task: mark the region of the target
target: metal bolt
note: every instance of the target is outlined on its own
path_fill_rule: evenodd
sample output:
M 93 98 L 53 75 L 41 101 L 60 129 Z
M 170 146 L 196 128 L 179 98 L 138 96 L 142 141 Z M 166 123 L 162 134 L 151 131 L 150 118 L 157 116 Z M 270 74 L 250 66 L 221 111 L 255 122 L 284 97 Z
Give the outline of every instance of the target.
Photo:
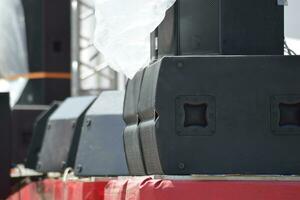
M 72 129 L 75 129 L 76 127 L 76 121 L 73 121 L 72 124 Z
M 80 173 L 81 172 L 83 168 L 82 165 L 78 165 L 75 170 L 76 170 L 77 173 Z
M 91 126 L 92 122 L 92 120 L 91 119 L 87 119 L 86 122 L 86 126 L 89 127 Z
M 178 62 L 177 65 L 178 68 L 182 68 L 183 67 L 183 63 L 182 62 Z
M 178 166 L 179 169 L 183 170 L 185 167 L 184 163 L 179 163 Z
M 61 167 L 63 170 L 66 166 L 66 163 L 67 162 L 63 161 L 61 163 Z
M 37 169 L 40 170 L 42 167 L 42 163 L 40 161 L 37 165 Z

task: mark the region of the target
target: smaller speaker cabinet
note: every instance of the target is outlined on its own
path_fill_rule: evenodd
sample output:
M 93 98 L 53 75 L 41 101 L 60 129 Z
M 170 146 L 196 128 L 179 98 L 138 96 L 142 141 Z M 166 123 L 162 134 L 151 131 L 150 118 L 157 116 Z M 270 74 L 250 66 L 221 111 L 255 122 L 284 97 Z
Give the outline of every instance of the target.
M 133 79 L 128 81 L 126 88 L 126 93 L 124 103 L 124 110 L 123 114 L 125 123 L 126 123 L 126 127 L 124 131 L 124 141 L 127 160 L 128 168 L 129 166 L 129 171 L 131 175 L 145 175 L 146 173 L 140 140 L 139 129 L 138 127 L 140 119 L 139 119 L 137 107 L 139 99 L 142 80 L 143 79 L 144 71 L 139 71 Z
M 128 169 L 125 156 L 123 137 L 123 132 L 125 125 L 122 117 L 124 97 L 124 92 L 118 91 L 110 91 L 101 93 L 97 100 L 94 103 L 87 112 L 85 117 L 81 135 L 76 160 L 75 174 L 79 176 L 113 176 L 128 175 Z
M 33 133 L 33 134 L 29 148 L 25 164 L 25 167 L 31 169 L 36 170 L 38 159 L 38 155 L 40 152 L 43 142 L 45 134 L 47 127 L 47 123 L 49 118 L 55 111 L 59 106 L 59 102 L 54 102 L 47 111 L 46 111 L 39 115 L 37 119 L 34 124 Z
M 75 97 L 67 98 L 59 107 L 50 117 L 47 124 L 47 128 L 44 139 L 41 151 L 39 155 L 39 159 L 37 167 L 37 171 L 46 173 L 47 172 L 62 172 L 65 168 L 74 166 L 75 158 L 79 141 L 82 126 L 85 113 L 94 101 L 96 97 L 92 96 L 87 96 L 85 97 Z

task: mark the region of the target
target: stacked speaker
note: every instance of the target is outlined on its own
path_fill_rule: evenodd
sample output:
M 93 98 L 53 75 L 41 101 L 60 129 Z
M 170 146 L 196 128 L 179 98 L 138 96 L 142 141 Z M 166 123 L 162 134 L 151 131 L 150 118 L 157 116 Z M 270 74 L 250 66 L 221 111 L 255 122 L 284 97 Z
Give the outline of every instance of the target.
M 283 6 L 275 0 L 257 0 L 249 1 L 227 0 L 179 0 L 167 13 L 165 20 L 152 35 L 152 64 L 128 83 L 125 101 L 124 118 L 126 124 L 124 139 L 128 165 L 131 175 L 154 174 L 181 175 L 198 174 L 278 174 L 283 175 L 300 174 L 300 159 L 298 155 L 300 138 L 300 81 L 298 77 L 300 73 L 300 56 L 284 56 Z
M 125 145 L 128 162 L 132 174 L 140 174 L 141 170 L 135 167 L 135 163 L 144 163 L 144 171 L 148 174 L 169 174 L 173 175 L 192 174 L 300 174 L 300 169 L 298 152 L 300 151 L 300 90 L 299 69 L 300 57 L 282 56 L 199 56 L 195 57 L 166 57 L 158 61 L 145 71 L 142 80 L 137 111 L 135 115 L 138 119 L 133 132 L 133 125 L 125 120 L 128 125 L 125 131 Z M 130 83 L 140 84 L 133 79 Z M 129 119 L 131 115 L 124 115 Z

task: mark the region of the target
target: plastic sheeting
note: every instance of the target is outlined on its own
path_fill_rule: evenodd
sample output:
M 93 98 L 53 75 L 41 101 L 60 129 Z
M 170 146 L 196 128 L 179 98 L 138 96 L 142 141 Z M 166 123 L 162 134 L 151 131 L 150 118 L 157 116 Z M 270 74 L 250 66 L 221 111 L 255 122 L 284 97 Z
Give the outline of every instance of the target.
M 285 7 L 285 35 L 287 44 L 291 50 L 292 50 L 298 55 L 300 55 L 300 20 L 299 22 L 300 14 L 299 10 L 300 8 L 300 1 L 298 0 L 290 0 L 288 1 L 289 5 Z
M 150 60 L 150 35 L 160 23 L 161 23 L 165 16 L 165 12 L 174 4 L 175 0 L 94 0 L 96 21 L 96 27 L 94 41 L 96 48 L 102 53 L 109 64 L 113 69 L 124 74 L 129 78 L 132 78 L 135 74 L 137 72 L 148 65 Z
M 15 75 L 20 74 L 28 73 L 27 48 L 26 42 L 25 25 L 25 21 L 22 4 L 20 0 L 1 0 L 0 3 L 0 62 L 0 79 Z M 10 82 L 2 80 L 0 83 L 0 91 L 10 91 L 11 104 L 15 104 L 22 92 L 27 82 L 27 79 L 18 79 L 18 80 Z

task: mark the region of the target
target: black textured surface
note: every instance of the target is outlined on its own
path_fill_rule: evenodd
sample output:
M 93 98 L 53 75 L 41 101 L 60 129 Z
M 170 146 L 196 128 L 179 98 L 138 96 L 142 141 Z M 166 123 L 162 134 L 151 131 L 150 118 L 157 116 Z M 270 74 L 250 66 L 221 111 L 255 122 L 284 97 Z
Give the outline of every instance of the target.
M 299 66 L 300 56 L 199 56 L 197 57 L 166 57 L 146 69 L 143 80 L 139 104 L 139 114 L 141 121 L 139 127 L 144 157 L 148 174 L 166 174 L 173 175 L 196 174 L 274 174 L 285 175 L 300 174 L 300 159 L 298 155 L 300 138 L 299 114 L 300 92 Z M 207 126 L 194 122 L 193 126 L 185 126 L 186 118 L 184 108 L 185 104 L 202 105 L 207 105 L 206 116 Z M 198 109 L 198 113 L 204 112 Z

